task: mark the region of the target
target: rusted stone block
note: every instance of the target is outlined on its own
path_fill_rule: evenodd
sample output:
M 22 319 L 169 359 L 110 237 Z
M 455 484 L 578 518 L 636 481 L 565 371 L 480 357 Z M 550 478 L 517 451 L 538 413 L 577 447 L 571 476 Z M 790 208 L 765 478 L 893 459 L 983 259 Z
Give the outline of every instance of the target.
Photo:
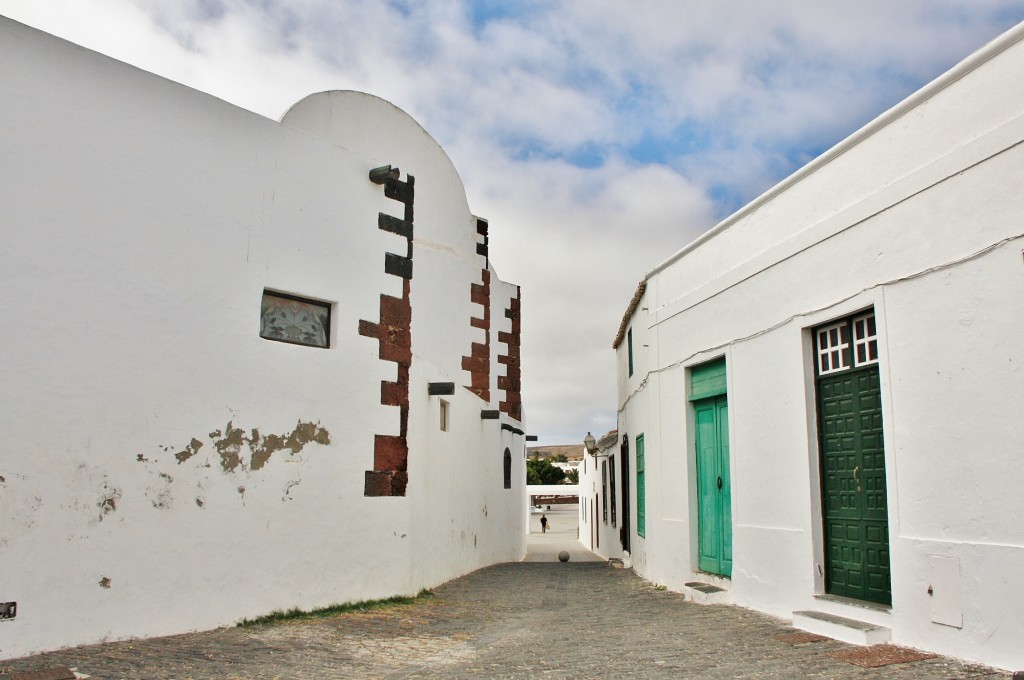
M 471 356 L 474 358 L 480 358 L 489 359 L 490 355 L 489 347 L 480 343 L 472 343 L 471 348 Z
M 489 329 L 489 324 L 487 319 L 473 317 L 470 319 L 470 323 L 471 327 L 487 330 Z
M 408 474 L 404 471 L 397 471 L 392 474 L 391 481 L 391 496 L 405 496 L 408 480 Z
M 381 405 L 397 406 L 408 405 L 408 385 L 406 384 L 387 381 L 381 381 Z
M 403 327 L 409 327 L 412 319 L 411 310 L 411 305 L 407 299 L 390 296 L 382 294 L 380 297 L 380 318 L 381 324 Z
M 471 377 L 471 385 L 475 388 L 481 388 L 485 389 L 490 387 L 490 378 L 488 373 L 484 372 L 474 372 Z
M 474 373 L 489 373 L 489 360 L 484 358 L 468 357 L 462 357 L 462 369 Z
M 520 392 L 520 382 L 518 378 L 514 376 L 499 376 L 497 383 L 499 389 L 512 392 Z
M 411 364 L 411 349 L 407 346 L 403 347 L 396 343 L 382 340 L 379 352 L 379 358 L 383 360 L 392 361 L 407 366 Z
M 379 338 L 379 328 L 378 324 L 364 320 L 359 320 L 359 325 L 358 329 L 359 335 L 367 337 Z
M 392 496 L 392 477 L 393 473 L 389 471 L 366 471 L 364 481 L 364 496 L 373 497 Z
M 375 471 L 396 470 L 405 470 L 407 467 L 408 449 L 406 441 L 401 436 L 383 435 L 375 435 L 374 448 L 374 467 Z

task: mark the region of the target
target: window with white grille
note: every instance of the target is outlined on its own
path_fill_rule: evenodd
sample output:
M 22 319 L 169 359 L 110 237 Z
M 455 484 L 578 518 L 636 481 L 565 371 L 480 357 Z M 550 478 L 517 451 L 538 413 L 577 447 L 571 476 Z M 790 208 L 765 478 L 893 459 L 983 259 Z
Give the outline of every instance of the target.
M 871 311 L 843 319 L 814 329 L 815 346 L 818 376 L 823 376 L 849 369 L 878 363 L 879 357 L 878 337 L 875 314 Z
M 845 369 L 850 367 L 849 354 L 850 345 L 849 338 L 849 328 L 847 323 L 837 323 L 816 330 L 818 359 L 818 370 L 820 375 L 824 375 Z
M 875 315 L 871 313 L 853 318 L 854 358 L 854 365 L 859 366 L 877 363 L 878 359 L 878 345 Z

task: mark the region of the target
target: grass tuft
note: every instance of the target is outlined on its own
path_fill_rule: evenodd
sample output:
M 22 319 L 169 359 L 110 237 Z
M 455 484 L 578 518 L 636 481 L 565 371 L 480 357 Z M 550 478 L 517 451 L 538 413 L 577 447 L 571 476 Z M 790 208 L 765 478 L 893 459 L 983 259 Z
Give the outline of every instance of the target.
M 277 610 L 265 615 L 249 619 L 243 619 L 237 623 L 237 627 L 246 627 L 271 624 L 286 621 L 325 617 L 358 611 L 367 611 L 391 605 L 408 605 L 417 601 L 433 597 L 433 593 L 427 589 L 423 589 L 416 596 L 397 596 L 381 599 L 335 604 L 309 610 L 294 608 L 287 610 Z

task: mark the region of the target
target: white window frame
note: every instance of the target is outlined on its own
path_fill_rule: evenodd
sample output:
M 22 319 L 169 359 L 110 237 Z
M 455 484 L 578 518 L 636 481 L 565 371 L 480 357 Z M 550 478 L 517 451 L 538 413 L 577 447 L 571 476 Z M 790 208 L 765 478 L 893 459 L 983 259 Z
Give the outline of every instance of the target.
M 439 414 L 440 418 L 439 420 L 440 430 L 443 432 L 447 432 L 449 428 L 450 406 L 449 402 L 443 399 L 439 399 Z
M 850 344 L 849 337 L 844 341 L 843 335 L 844 329 L 848 327 L 846 322 L 838 322 L 819 329 L 815 332 L 815 340 L 818 374 L 825 375 L 848 369 L 852 366 L 847 361 L 849 356 Z M 836 339 L 833 345 L 832 331 L 835 331 Z M 821 344 L 824 337 L 825 345 Z M 834 360 L 838 357 L 838 363 Z
M 853 318 L 851 323 L 853 335 L 853 361 L 855 366 L 864 366 L 878 363 L 878 345 L 877 322 L 873 311 Z M 860 351 L 863 347 L 865 357 L 863 361 L 859 359 Z M 869 322 L 873 322 L 874 332 L 870 333 Z M 860 336 L 861 331 L 858 325 L 862 326 L 863 337 Z

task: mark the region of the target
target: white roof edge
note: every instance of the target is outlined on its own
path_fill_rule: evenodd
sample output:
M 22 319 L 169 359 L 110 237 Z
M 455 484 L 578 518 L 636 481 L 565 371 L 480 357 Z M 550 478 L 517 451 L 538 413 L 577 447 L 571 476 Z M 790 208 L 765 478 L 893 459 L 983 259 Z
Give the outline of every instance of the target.
M 1024 21 L 987 43 L 953 67 L 865 125 L 843 140 L 756 198 L 685 246 L 645 274 L 645 281 L 662 271 L 702 244 L 777 196 L 895 120 L 988 61 L 992 59 L 1024 38 Z

